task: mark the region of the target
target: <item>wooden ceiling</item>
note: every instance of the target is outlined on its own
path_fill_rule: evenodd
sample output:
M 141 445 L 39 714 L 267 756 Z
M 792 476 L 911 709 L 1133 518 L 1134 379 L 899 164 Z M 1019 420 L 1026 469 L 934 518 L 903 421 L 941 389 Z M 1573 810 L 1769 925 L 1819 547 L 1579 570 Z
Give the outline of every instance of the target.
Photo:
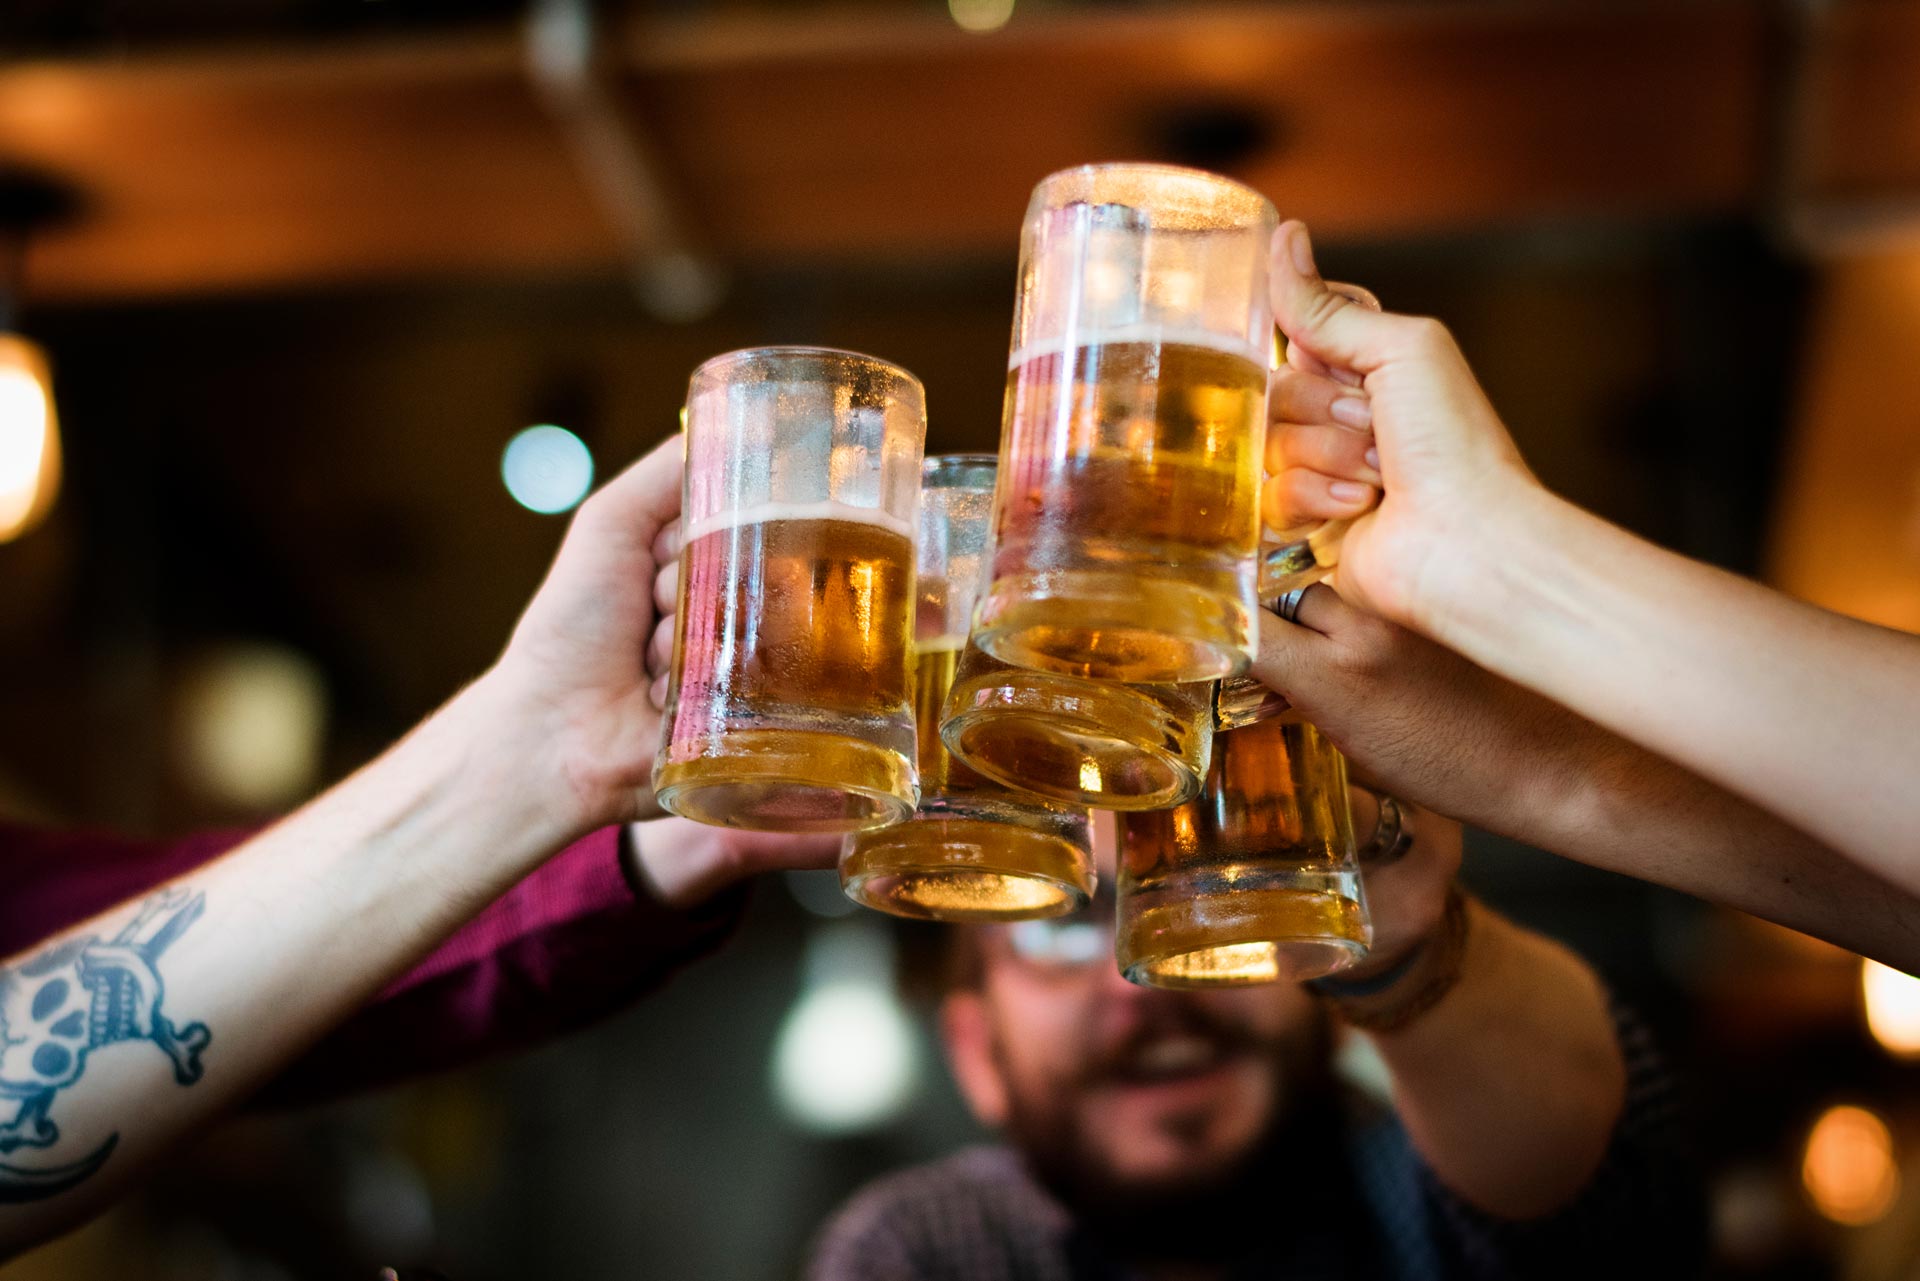
M 1477 2 L 1039 10 L 986 37 L 959 32 L 937 8 L 747 13 L 636 22 L 612 31 L 603 48 L 606 79 L 697 243 L 723 264 L 819 259 L 918 260 L 1009 252 L 1030 185 L 1050 169 L 1099 158 L 1160 156 L 1229 167 L 1332 236 L 1368 239 L 1569 219 L 1669 217 L 1760 208 L 1779 193 L 1782 86 L 1797 86 L 1792 179 L 1809 195 L 1856 201 L 1920 193 L 1920 100 L 1907 91 L 1920 58 L 1920 12 L 1891 0 L 1821 5 L 1818 29 L 1796 29 L 1764 3 L 1605 0 L 1553 3 Z M 79 299 L 406 278 L 580 274 L 618 265 L 621 244 L 531 80 L 518 28 L 455 35 L 15 64 L 0 71 L 0 159 L 66 175 L 86 193 L 88 215 L 35 245 L 31 285 L 44 298 Z

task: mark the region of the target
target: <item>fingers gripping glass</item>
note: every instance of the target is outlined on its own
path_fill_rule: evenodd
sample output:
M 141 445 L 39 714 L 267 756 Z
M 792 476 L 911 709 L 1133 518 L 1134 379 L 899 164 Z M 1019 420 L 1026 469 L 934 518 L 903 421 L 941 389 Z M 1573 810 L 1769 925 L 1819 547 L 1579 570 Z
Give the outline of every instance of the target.
M 1013 790 L 978 775 L 951 758 L 940 737 L 940 714 L 961 657 L 981 580 L 996 464 L 988 454 L 927 458 L 920 499 L 917 535 L 918 579 L 913 675 L 922 797 L 913 817 L 901 825 L 849 837 L 840 865 L 843 888 L 854 901 L 899 915 L 965 921 L 1008 920 L 1070 912 L 1085 903 L 1094 886 L 1088 809 Z
M 873 357 L 814 348 L 762 348 L 718 356 L 695 371 L 689 391 L 678 613 L 663 740 L 652 778 L 661 806 L 676 814 L 725 827 L 808 832 L 854 832 L 898 822 L 910 815 L 918 795 L 908 664 L 913 612 L 913 521 L 925 428 L 924 392 L 912 374 Z
M 1264 529 L 1259 566 L 1258 589 L 1262 602 L 1269 602 L 1326 578 L 1337 567 L 1342 539 L 1357 516 L 1298 524 L 1282 530 Z M 1372 292 L 1355 285 L 1328 283 L 1328 290 L 1372 311 L 1380 311 L 1380 304 Z M 1277 330 L 1273 334 L 1271 366 L 1276 372 L 1287 363 L 1289 349 L 1285 336 Z M 1321 367 L 1318 361 L 1309 362 L 1317 373 Z

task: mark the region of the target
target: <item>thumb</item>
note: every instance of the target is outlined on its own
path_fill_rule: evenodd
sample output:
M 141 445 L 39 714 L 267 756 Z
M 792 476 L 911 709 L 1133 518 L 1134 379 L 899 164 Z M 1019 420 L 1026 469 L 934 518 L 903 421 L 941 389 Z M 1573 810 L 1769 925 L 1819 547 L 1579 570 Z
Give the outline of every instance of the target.
M 1307 230 L 1298 220 L 1289 220 L 1276 230 L 1270 258 L 1269 290 L 1274 318 L 1290 343 L 1332 369 L 1349 370 L 1364 376 L 1387 361 L 1398 339 L 1399 318 L 1383 312 L 1371 294 L 1352 286 L 1328 284 L 1317 271 Z
M 635 541 L 642 550 L 650 552 L 658 531 L 680 514 L 686 440 L 682 433 L 674 433 L 594 493 L 581 507 L 574 524 L 592 529 L 594 538 L 614 534 Z

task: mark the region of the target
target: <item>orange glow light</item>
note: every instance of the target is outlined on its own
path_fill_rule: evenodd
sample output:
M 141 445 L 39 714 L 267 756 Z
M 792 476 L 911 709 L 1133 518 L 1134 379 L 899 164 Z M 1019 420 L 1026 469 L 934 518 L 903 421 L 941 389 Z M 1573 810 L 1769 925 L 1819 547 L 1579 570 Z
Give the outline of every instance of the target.
M 1891 1133 L 1882 1117 L 1858 1106 L 1842 1105 L 1830 1108 L 1818 1118 L 1809 1133 L 1802 1162 L 1802 1182 L 1814 1207 L 1829 1220 L 1848 1226 L 1863 1226 L 1877 1221 L 1889 1211 L 1899 1196 L 1900 1182 Z
M 1906 1058 L 1920 1056 L 1920 980 L 1876 961 L 1863 960 L 1861 978 L 1866 1018 L 1870 1032 L 1883 1048 L 1896 1056 Z
M 18 335 L 0 333 L 0 543 L 15 539 L 39 524 L 52 506 L 58 491 L 61 468 L 59 440 L 48 365 L 41 348 Z

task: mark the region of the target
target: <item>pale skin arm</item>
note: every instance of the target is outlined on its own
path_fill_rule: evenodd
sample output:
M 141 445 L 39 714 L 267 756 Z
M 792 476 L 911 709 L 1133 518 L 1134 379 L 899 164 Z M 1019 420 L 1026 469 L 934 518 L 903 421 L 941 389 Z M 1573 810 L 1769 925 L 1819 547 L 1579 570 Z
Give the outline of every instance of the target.
M 1348 605 L 1329 588 L 1316 587 L 1302 600 L 1295 627 L 1270 616 L 1263 624 L 1255 675 L 1287 695 L 1346 752 L 1358 772 L 1395 795 L 1571 859 L 1703 897 L 1822 938 L 1907 971 L 1920 970 L 1920 900 L 1754 805 L 1403 628 Z
M 1531 476 L 1446 329 L 1432 320 L 1372 312 L 1328 289 L 1315 271 L 1304 227 L 1287 223 L 1276 238 L 1272 272 L 1275 312 L 1300 358 L 1276 384 L 1276 397 L 1291 404 L 1270 440 L 1269 464 L 1280 473 L 1268 494 L 1269 512 L 1299 519 L 1354 515 L 1369 499 L 1333 485 L 1380 483 L 1384 500 L 1349 529 L 1337 582 L 1349 600 L 1424 634 L 1758 805 L 1896 884 L 1920 891 L 1920 689 L 1920 638 L 1840 617 L 1646 543 L 1550 494 Z
M 211 1120 L 240 1103 L 360 1004 L 556 850 L 592 829 L 652 812 L 648 780 L 660 729 L 643 652 L 656 615 L 651 599 L 653 539 L 678 510 L 680 445 L 674 439 L 642 460 L 583 507 L 551 572 L 496 666 L 377 761 L 275 827 L 162 890 L 136 941 L 165 937 L 165 945 L 133 983 L 129 1019 L 105 1036 L 79 1029 L 86 1052 L 64 1083 L 36 1095 L 28 1063 L 42 1034 L 31 1023 L 37 996 L 57 969 L 61 938 L 0 964 L 0 1012 L 9 1012 L 10 1056 L 0 1060 L 0 1126 L 13 1126 L 0 1152 L 0 1259 L 46 1239 L 92 1215 Z M 671 904 L 687 905 L 761 866 L 830 862 L 832 850 L 820 841 L 737 840 L 684 823 L 637 827 L 636 871 Z M 73 975 L 86 986 L 129 960 L 113 939 L 142 909 L 128 903 L 61 936 L 92 943 Z

